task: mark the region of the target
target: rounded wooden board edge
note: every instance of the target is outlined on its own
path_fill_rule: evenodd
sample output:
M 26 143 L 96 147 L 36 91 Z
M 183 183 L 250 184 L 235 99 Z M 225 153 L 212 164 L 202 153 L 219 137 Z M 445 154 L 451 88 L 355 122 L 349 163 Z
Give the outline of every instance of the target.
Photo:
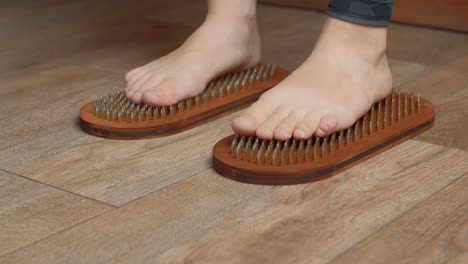
M 89 134 L 96 136 L 110 139 L 125 140 L 148 139 L 172 135 L 183 132 L 195 127 L 222 117 L 245 108 L 255 102 L 262 93 L 271 88 L 289 75 L 289 72 L 284 68 L 277 66 L 277 70 L 272 85 L 266 88 L 250 94 L 246 96 L 240 96 L 236 99 L 230 102 L 211 108 L 208 106 L 202 114 L 190 116 L 190 113 L 181 119 L 169 124 L 155 125 L 146 127 L 141 125 L 134 127 L 129 126 L 125 128 L 125 123 L 120 127 L 112 127 L 108 125 L 107 121 L 94 116 L 91 112 L 92 102 L 90 102 L 80 109 L 79 122 L 83 131 Z
M 429 111 L 421 123 L 401 134 L 395 134 L 395 136 L 379 145 L 375 146 L 367 153 L 360 153 L 351 159 L 317 170 L 300 170 L 291 166 L 282 166 L 270 167 L 270 170 L 263 170 L 260 165 L 242 166 L 235 167 L 234 163 L 228 164 L 222 160 L 232 158 L 226 154 L 230 149 L 230 143 L 235 135 L 231 135 L 219 141 L 214 145 L 212 155 L 212 161 L 213 169 L 222 176 L 239 182 L 264 185 L 289 185 L 302 184 L 327 179 L 343 171 L 369 159 L 405 141 L 421 134 L 430 129 L 434 123 L 436 114 L 434 105 L 430 102 L 424 99 L 424 104 L 428 107 Z M 278 169 L 274 173 L 271 168 Z

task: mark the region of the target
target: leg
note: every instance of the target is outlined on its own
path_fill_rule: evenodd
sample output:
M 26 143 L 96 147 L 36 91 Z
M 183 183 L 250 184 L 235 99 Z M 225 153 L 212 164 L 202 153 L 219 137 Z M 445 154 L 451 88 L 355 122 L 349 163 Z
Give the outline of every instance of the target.
M 227 0 L 208 0 L 208 14 L 202 25 L 188 38 L 184 44 L 169 54 L 145 65 L 129 72 L 126 76 L 127 85 L 125 91 L 128 98 L 138 103 L 143 102 L 154 106 L 169 105 L 202 92 L 209 81 L 216 76 L 226 71 L 250 67 L 258 63 L 260 59 L 260 42 L 258 34 L 256 19 L 256 0 L 244 0 L 240 5 L 237 1 Z
M 293 136 L 298 139 L 305 139 L 315 135 L 322 137 L 350 126 L 371 107 L 373 103 L 382 99 L 390 93 L 392 88 L 392 78 L 385 54 L 386 46 L 387 28 L 381 26 L 388 23 L 388 17 L 382 20 L 352 14 L 346 19 L 347 12 L 341 12 L 342 8 L 369 2 L 369 9 L 364 8 L 360 9 L 364 14 L 372 14 L 371 10 L 377 7 L 383 8 L 377 4 L 387 5 L 389 1 L 381 0 L 331 0 L 329 16 L 326 20 L 320 37 L 313 51 L 307 60 L 285 80 L 272 89 L 268 91 L 240 117 L 234 120 L 232 125 L 235 132 L 242 135 L 255 135 L 264 139 L 271 139 L 286 140 Z M 343 4 L 334 9 L 336 1 Z M 368 21 L 368 25 L 355 24 Z

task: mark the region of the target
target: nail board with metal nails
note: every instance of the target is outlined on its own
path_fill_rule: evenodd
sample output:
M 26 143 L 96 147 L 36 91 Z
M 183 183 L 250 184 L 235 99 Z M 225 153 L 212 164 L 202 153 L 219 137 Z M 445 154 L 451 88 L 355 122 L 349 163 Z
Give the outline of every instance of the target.
M 87 104 L 80 110 L 80 122 L 82 129 L 86 132 L 96 136 L 115 139 L 141 139 L 165 136 L 181 132 L 249 106 L 264 92 L 273 87 L 289 75 L 286 70 L 273 64 L 259 64 L 251 68 L 239 72 L 227 73 L 211 81 L 203 92 L 195 97 L 184 99 L 172 105 L 160 107 L 134 103 L 125 97 L 124 92 L 118 91 Z
M 305 183 L 327 178 L 358 164 L 378 154 L 426 131 L 432 126 L 435 118 L 435 109 L 432 103 L 418 96 L 398 91 L 373 105 L 369 111 L 355 122 L 351 127 L 321 138 L 315 136 L 304 140 L 291 139 L 285 141 L 265 140 L 255 137 L 246 137 L 238 135 L 233 135 L 223 139 L 216 144 L 213 149 L 213 168 L 223 176 L 241 182 L 269 185 L 285 185 Z M 255 141 L 255 146 L 262 146 L 258 150 L 249 144 L 245 144 L 246 138 L 250 141 Z M 232 151 L 238 149 L 243 151 Z

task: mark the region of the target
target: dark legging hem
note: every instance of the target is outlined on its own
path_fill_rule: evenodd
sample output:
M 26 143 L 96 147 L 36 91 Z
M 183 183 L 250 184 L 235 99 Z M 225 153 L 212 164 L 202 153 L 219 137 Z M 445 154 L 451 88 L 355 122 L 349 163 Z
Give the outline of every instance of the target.
M 385 27 L 390 25 L 390 23 L 388 19 L 377 19 L 374 17 L 359 17 L 349 13 L 350 12 L 341 12 L 336 10 L 328 9 L 327 13 L 329 16 L 352 23 L 368 26 Z

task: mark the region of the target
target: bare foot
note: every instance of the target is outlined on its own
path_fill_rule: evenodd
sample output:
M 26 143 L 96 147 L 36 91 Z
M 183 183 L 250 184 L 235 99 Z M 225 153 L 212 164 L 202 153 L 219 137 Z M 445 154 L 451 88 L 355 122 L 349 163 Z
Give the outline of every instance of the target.
M 322 137 L 351 126 L 358 118 L 368 111 L 372 104 L 382 99 L 390 93 L 392 88 L 392 79 L 385 54 L 387 28 L 373 28 L 353 24 L 332 18 L 328 18 L 324 26 L 323 32 L 314 50 L 309 58 L 285 80 L 267 92 L 240 117 L 234 120 L 232 124 L 233 129 L 236 133 L 247 136 L 255 135 L 263 139 L 271 139 L 284 140 L 294 137 L 298 139 L 306 139 L 314 135 Z
M 260 61 L 260 42 L 255 15 L 255 1 L 250 1 L 253 5 L 249 6 L 247 2 L 239 7 L 236 3 L 230 0 L 212 0 L 209 4 L 209 12 L 205 21 L 186 41 L 182 46 L 169 54 L 145 65 L 129 72 L 126 76 L 127 86 L 125 90 L 127 97 L 137 103 L 144 103 L 155 106 L 171 105 L 183 99 L 194 96 L 202 92 L 209 81 L 221 73 L 232 70 L 239 70 L 253 66 Z

